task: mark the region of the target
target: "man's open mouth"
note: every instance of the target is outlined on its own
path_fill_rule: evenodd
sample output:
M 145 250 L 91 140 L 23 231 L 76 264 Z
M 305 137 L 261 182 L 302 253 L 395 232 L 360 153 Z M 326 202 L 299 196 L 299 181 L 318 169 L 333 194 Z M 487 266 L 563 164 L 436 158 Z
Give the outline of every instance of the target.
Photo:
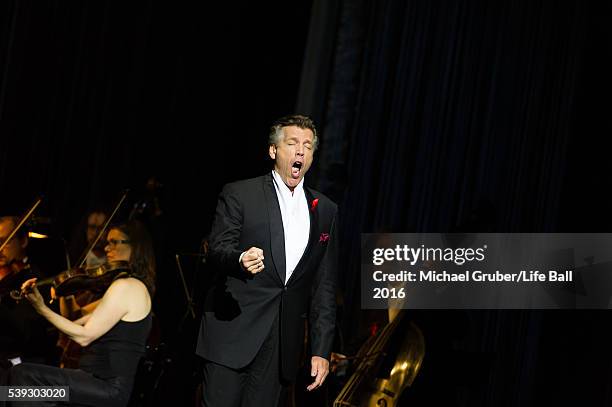
M 298 179 L 303 163 L 299 161 L 297 161 L 293 163 L 291 169 L 291 174 L 294 179 Z

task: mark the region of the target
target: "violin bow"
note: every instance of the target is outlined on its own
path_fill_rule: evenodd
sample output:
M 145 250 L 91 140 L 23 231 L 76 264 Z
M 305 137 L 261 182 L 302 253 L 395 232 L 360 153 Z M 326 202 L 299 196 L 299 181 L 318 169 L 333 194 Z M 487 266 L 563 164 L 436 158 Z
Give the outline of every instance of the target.
M 20 229 L 30 217 L 38 206 L 39 206 L 42 201 L 42 197 L 38 197 L 34 203 L 26 213 L 22 217 L 18 223 L 13 229 L 9 235 L 5 240 L 0 246 L 0 252 L 8 244 Z
M 97 244 L 106 231 L 111 222 L 125 200 L 128 194 L 129 190 L 125 189 L 119 201 L 114 208 L 111 214 L 107 219 L 104 224 L 102 228 L 94 240 L 90 244 L 83 253 L 79 259 L 77 263 L 77 268 L 82 268 L 86 262 L 87 257 L 89 254 Z

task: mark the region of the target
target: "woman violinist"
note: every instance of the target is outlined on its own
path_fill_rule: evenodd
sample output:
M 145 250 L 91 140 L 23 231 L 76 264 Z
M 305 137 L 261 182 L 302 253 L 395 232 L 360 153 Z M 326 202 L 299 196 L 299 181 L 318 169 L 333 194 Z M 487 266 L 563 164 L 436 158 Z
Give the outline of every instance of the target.
M 9 383 L 13 386 L 69 386 L 70 403 L 89 406 L 125 406 L 129 400 L 138 363 L 145 350 L 145 345 L 152 323 L 151 307 L 155 275 L 155 262 L 150 238 L 143 225 L 137 221 L 131 221 L 125 224 L 111 227 L 107 235 L 105 250 L 109 262 L 129 261 L 130 271 L 121 275 L 110 284 L 93 312 L 73 322 L 52 311 L 45 303 L 37 288 L 35 279 L 28 280 L 21 286 L 27 298 L 38 313 L 73 340 L 84 347 L 78 369 L 67 369 L 35 364 L 21 364 L 9 369 Z

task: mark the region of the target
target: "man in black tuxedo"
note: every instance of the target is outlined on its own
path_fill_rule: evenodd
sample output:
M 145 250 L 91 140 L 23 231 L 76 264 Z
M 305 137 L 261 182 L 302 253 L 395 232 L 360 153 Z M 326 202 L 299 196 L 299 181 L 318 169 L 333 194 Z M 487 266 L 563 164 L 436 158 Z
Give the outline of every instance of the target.
M 303 177 L 311 166 L 318 141 L 315 126 L 310 118 L 293 114 L 277 120 L 270 129 L 269 154 L 274 161 L 274 170 L 260 177 L 227 184 L 220 194 L 210 237 L 209 258 L 217 273 L 213 285 L 206 298 L 196 353 L 205 359 L 202 404 L 209 407 L 226 406 L 276 406 L 279 401 L 282 387 L 295 378 L 304 339 L 305 320 L 307 316 L 313 381 L 308 390 L 320 387 L 329 372 L 329 361 L 334 334 L 336 273 L 337 267 L 336 204 L 320 193 L 304 186 Z

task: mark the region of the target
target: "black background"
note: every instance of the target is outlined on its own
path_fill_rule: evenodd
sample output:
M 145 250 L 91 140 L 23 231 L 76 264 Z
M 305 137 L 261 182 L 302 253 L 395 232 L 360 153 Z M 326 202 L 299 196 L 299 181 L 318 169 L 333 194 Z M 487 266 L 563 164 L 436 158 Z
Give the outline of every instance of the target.
M 334 25 L 318 46 L 306 47 L 309 34 L 326 28 L 310 2 L 261 3 L 245 2 L 213 3 L 10 1 L 0 4 L 0 214 L 19 214 L 39 193 L 46 197 L 38 215 L 51 218 L 50 232 L 66 237 L 89 207 L 113 204 L 123 188 L 132 188 L 134 201 L 148 176 L 156 175 L 164 185 L 160 195 L 165 217 L 167 253 L 197 251 L 211 224 L 218 191 L 225 182 L 259 175 L 271 167 L 267 154 L 267 128 L 274 119 L 301 106 L 300 86 L 323 89 L 311 110 L 323 135 L 310 183 L 336 198 L 343 214 L 341 283 L 346 307 L 341 326 L 348 337 L 359 331 L 358 241 L 360 232 L 607 232 L 610 228 L 610 114 L 612 33 L 610 5 L 606 2 L 550 1 L 494 2 L 390 1 L 330 1 Z M 413 314 L 424 331 L 428 348 L 423 370 L 410 394 L 412 405 L 428 405 L 436 401 L 452 405 L 609 405 L 612 401 L 612 338 L 609 311 L 432 311 Z M 327 77 L 302 75 L 306 54 L 322 64 Z M 177 378 L 188 392 L 195 380 L 186 361 Z M 174 293 L 172 308 L 182 314 L 181 292 Z M 331 60 L 316 56 L 326 47 L 334 51 Z M 168 265 L 159 273 L 172 277 L 176 272 Z

